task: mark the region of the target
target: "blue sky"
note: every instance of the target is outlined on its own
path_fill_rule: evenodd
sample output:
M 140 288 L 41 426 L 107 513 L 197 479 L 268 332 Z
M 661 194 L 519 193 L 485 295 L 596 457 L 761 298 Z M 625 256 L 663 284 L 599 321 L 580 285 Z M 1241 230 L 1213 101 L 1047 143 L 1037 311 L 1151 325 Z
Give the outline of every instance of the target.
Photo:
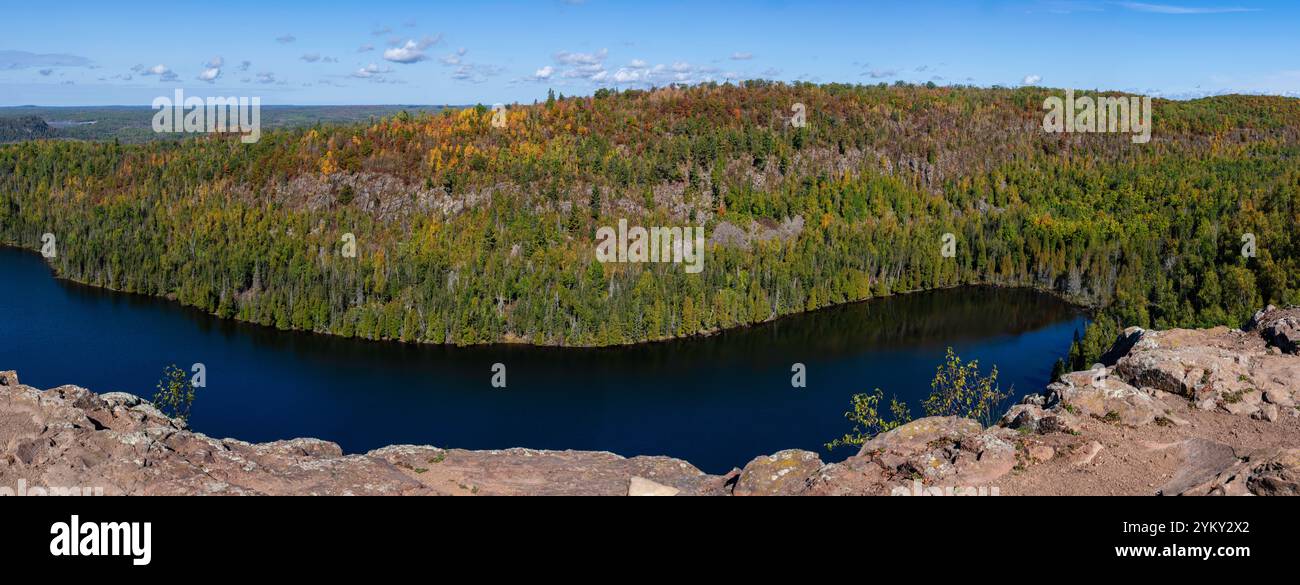
M 1300 95 L 1300 2 L 1281 0 L 1153 0 L 1146 2 L 1079 0 L 719 1 L 534 0 L 461 2 L 371 0 L 364 2 L 249 1 L 138 3 L 70 0 L 57 2 L 5 2 L 5 35 L 0 40 L 0 105 L 145 105 L 179 87 L 194 95 L 260 96 L 265 104 L 447 104 L 529 102 L 544 98 L 548 89 L 567 94 L 588 94 L 600 87 L 622 88 L 755 78 L 857 83 L 898 81 L 1014 86 L 1029 83 L 1060 87 L 1116 89 L 1176 97 L 1232 92 Z

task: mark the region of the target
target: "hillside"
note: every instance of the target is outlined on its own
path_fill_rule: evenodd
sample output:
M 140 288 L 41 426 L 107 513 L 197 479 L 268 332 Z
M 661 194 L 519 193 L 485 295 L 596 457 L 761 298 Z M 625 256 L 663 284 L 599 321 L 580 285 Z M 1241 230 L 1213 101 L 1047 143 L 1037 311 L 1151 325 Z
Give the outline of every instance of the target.
M 37 116 L 22 116 L 20 117 L 0 117 L 0 143 L 53 138 L 57 134 L 43 119 Z
M 254 145 L 217 137 L 134 145 L 32 142 L 0 148 L 0 240 L 36 249 L 44 232 L 57 235 L 59 255 L 50 262 L 60 276 L 113 289 L 168 297 L 219 315 L 284 328 L 377 339 L 466 344 L 512 341 L 565 345 L 607 345 L 705 333 L 874 296 L 967 284 L 1034 287 L 1104 309 L 1073 357 L 1077 368 L 1087 367 L 1124 324 L 1161 328 L 1239 323 L 1262 303 L 1300 303 L 1300 164 L 1300 99 L 1236 96 L 1181 102 L 1155 100 L 1154 139 L 1138 146 L 1125 135 L 1044 133 L 1042 102 L 1057 90 L 908 86 L 750 84 L 610 92 L 510 108 L 500 129 L 487 107 L 393 116 L 374 123 L 269 131 Z M 593 257 L 595 230 L 622 220 L 645 226 L 705 226 L 710 242 L 702 274 L 689 274 L 674 264 L 600 264 Z M 787 121 L 794 103 L 806 105 L 808 126 L 795 129 Z M 955 234 L 955 258 L 939 254 L 944 233 Z M 357 257 L 341 255 L 347 233 L 355 237 Z M 1258 244 L 1253 258 L 1241 254 L 1246 233 Z

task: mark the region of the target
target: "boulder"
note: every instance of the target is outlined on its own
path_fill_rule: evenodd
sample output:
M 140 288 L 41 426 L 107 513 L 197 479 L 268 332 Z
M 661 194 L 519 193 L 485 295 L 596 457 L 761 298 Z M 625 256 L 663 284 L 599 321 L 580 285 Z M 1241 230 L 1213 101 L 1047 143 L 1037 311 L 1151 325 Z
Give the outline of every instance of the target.
M 1279 411 L 1277 406 L 1272 404 L 1264 404 L 1251 416 L 1254 418 L 1271 422 L 1276 422 L 1279 417 Z
M 1143 336 L 1145 330 L 1139 327 L 1131 327 L 1124 330 L 1118 337 L 1115 343 L 1104 353 L 1100 357 L 1100 361 L 1104 366 L 1111 367 L 1115 366 L 1121 358 L 1127 355 Z
M 928 417 L 919 419 L 878 435 L 865 443 L 859 451 L 859 455 L 880 452 L 899 454 L 908 454 L 923 450 L 936 441 L 957 442 L 963 438 L 983 432 L 983 428 L 977 421 L 953 416 L 946 417 Z
M 732 494 L 740 496 L 783 495 L 797 495 L 807 489 L 809 479 L 824 466 L 816 453 L 802 450 L 790 449 L 768 456 L 759 456 L 748 463 L 743 469 Z
M 1160 493 L 1166 495 L 1260 495 L 1265 496 L 1300 495 L 1300 449 L 1291 448 L 1285 449 L 1272 448 L 1257 450 L 1239 459 L 1229 447 L 1194 438 L 1185 449 L 1185 463 L 1171 482 L 1162 488 Z
M 1093 440 L 1075 447 L 1068 460 L 1073 466 L 1085 466 L 1091 464 L 1104 448 L 1099 442 Z
M 1013 431 L 997 427 L 986 431 L 974 420 L 950 416 L 922 418 L 877 436 L 864 444 L 858 456 L 876 462 L 891 480 L 904 479 L 918 479 L 928 486 L 978 486 L 989 483 L 1006 474 L 1016 465 Z
M 1290 307 L 1282 310 L 1270 305 L 1269 307 L 1256 313 L 1243 329 L 1247 331 L 1258 332 L 1267 342 L 1270 346 L 1278 348 L 1282 352 L 1292 354 L 1300 353 L 1300 307 Z
M 1183 441 L 1181 451 L 1182 463 L 1171 479 L 1159 489 L 1158 493 L 1162 495 L 1182 495 L 1208 492 L 1213 482 L 1221 473 L 1237 464 L 1238 459 L 1232 447 L 1218 442 L 1197 438 Z
M 1284 390 L 1274 388 L 1270 388 L 1263 391 L 1263 399 L 1270 404 L 1282 407 L 1294 407 L 1296 403 L 1294 398 Z
M 1249 492 L 1256 495 L 1280 495 L 1295 496 L 1300 495 L 1300 449 L 1275 449 L 1252 453 L 1248 460 L 1252 465 L 1246 483 Z
M 1085 416 L 1090 416 L 1110 422 L 1132 426 L 1141 426 L 1152 422 L 1158 417 L 1164 414 L 1167 409 L 1148 392 L 1139 389 L 1112 375 L 1109 368 L 1101 367 L 1090 370 L 1065 374 L 1056 382 L 1048 386 L 1049 401 L 1058 401 L 1066 411 Z
M 803 495 L 842 496 L 887 495 L 893 486 L 891 479 L 892 475 L 877 462 L 868 456 L 853 456 L 843 462 L 826 465 L 809 479 L 809 486 Z
M 675 496 L 681 492 L 678 489 L 655 482 L 641 477 L 633 476 L 629 482 L 628 491 L 627 496 Z
M 1060 433 L 1077 434 L 1080 430 L 1079 422 L 1076 417 L 1065 410 L 1060 408 L 1045 410 L 1040 406 L 1030 403 L 1025 403 L 1014 406 L 1002 417 L 999 424 L 1005 427 L 1040 434 Z

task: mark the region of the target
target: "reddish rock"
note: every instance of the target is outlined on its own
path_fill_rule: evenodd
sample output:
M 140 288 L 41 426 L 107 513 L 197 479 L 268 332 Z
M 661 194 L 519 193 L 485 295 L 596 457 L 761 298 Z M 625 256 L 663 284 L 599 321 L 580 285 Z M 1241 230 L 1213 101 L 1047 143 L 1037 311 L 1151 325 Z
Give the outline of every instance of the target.
M 817 454 L 801 450 L 785 450 L 770 456 L 759 456 L 746 465 L 739 477 L 733 493 L 739 496 L 766 495 L 798 495 L 808 488 L 809 479 L 821 469 L 823 464 Z
M 310 438 L 256 444 L 230 439 L 215 439 L 190 431 L 183 422 L 167 417 L 138 397 L 121 393 L 99 395 L 72 385 L 44 391 L 16 384 L 17 377 L 4 371 L 6 383 L 0 387 L 0 489 L 16 490 L 18 486 L 63 489 L 89 488 L 104 494 L 149 494 L 460 495 L 524 494 L 625 495 L 634 476 L 687 495 L 725 494 L 722 482 L 685 462 L 665 457 L 624 458 L 610 453 L 516 449 L 492 451 L 449 450 L 416 446 L 391 446 L 362 455 L 344 455 L 337 444 Z

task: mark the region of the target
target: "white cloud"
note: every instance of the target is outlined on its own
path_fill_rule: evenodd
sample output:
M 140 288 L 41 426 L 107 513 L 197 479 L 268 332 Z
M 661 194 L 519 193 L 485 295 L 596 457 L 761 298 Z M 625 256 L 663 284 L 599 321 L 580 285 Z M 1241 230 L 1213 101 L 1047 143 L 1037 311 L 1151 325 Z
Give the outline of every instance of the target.
M 577 52 L 561 51 L 553 55 L 554 64 L 537 69 L 532 76 L 521 81 L 553 81 L 558 78 L 560 86 L 570 81 L 590 83 L 595 86 L 608 86 L 613 85 L 643 87 L 663 86 L 675 84 L 689 84 L 727 79 L 741 79 L 747 77 L 739 73 L 722 73 L 715 67 L 699 66 L 683 61 L 652 65 L 644 59 L 632 59 L 627 65 L 615 68 L 607 66 L 608 50 L 603 48 L 594 52 Z
M 224 66 L 224 58 L 220 56 L 215 56 L 206 63 L 206 68 L 220 68 Z
M 424 50 L 440 42 L 441 36 L 438 37 L 426 37 L 418 42 L 414 40 L 407 40 L 403 45 L 385 50 L 383 54 L 383 59 L 393 62 L 405 64 L 409 64 L 427 60 Z
M 352 74 L 353 77 L 364 79 L 373 79 L 381 77 L 386 74 L 391 72 L 391 69 L 386 67 L 381 67 L 373 63 L 359 69 Z
M 641 70 L 637 69 L 621 68 L 614 73 L 613 79 L 614 83 L 625 84 L 637 83 L 643 79 L 644 75 Z
M 213 83 L 221 74 L 221 68 L 217 67 L 212 67 L 204 69 L 199 75 L 197 79 L 209 83 Z
M 1039 84 L 1042 80 L 1042 76 L 1033 74 L 1024 77 L 1023 82 L 1024 85 L 1035 85 Z
M 178 80 L 177 74 L 164 64 L 158 64 L 151 67 L 146 67 L 142 65 L 137 65 L 131 69 L 142 76 L 154 76 L 158 77 L 160 82 L 166 82 Z
M 729 57 L 733 60 L 750 60 L 753 58 L 753 54 L 749 52 L 735 52 Z

